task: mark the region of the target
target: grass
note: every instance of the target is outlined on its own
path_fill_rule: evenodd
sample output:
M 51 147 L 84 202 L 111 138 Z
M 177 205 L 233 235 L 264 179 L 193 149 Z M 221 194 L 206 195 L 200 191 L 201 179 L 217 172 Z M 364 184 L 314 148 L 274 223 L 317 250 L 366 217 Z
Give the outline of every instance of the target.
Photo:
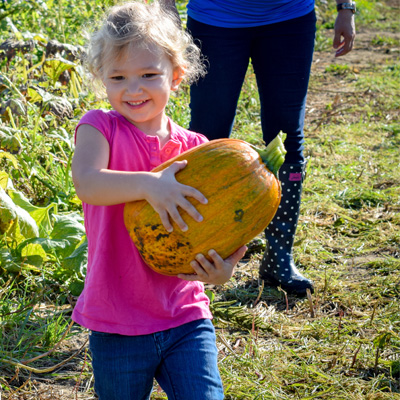
M 316 292 L 309 298 L 300 299 L 258 282 L 258 269 L 263 247 L 262 234 L 259 238 L 259 246 L 243 260 L 230 281 L 221 287 L 207 287 L 215 320 L 220 369 L 227 399 L 299 399 L 368 400 L 400 398 L 400 157 L 399 82 L 398 20 L 390 2 L 358 1 L 357 29 L 361 32 L 371 32 L 359 48 L 368 50 L 361 60 L 345 58 L 333 61 L 330 51 L 334 6 L 318 2 L 319 22 L 317 49 L 311 80 L 306 119 L 306 154 L 309 159 L 294 254 L 297 265 L 315 282 Z M 53 62 L 43 65 L 44 46 L 37 45 L 31 53 L 18 53 L 9 64 L 5 58 L 0 59 L 0 166 L 0 186 L 7 190 L 13 201 L 29 211 L 40 232 L 39 238 L 26 238 L 29 222 L 20 220 L 13 233 L 1 233 L 0 240 L 0 390 L 2 399 L 94 399 L 90 354 L 85 349 L 86 333 L 79 326 L 70 326 L 70 314 L 84 277 L 85 242 L 80 215 L 81 209 L 70 179 L 69 161 L 73 150 L 72 134 L 77 121 L 88 108 L 103 107 L 86 88 L 78 65 L 74 66 L 75 77 L 66 86 L 58 79 Z M 34 37 L 82 45 L 81 28 L 90 24 L 105 2 L 75 0 L 73 4 L 47 1 L 47 11 L 41 2 L 13 2 L 19 17 L 4 18 L 0 9 L 0 23 L 4 37 L 25 40 Z M 259 145 L 262 141 L 258 115 L 259 103 L 254 76 L 250 68 L 242 93 L 233 135 Z M 169 115 L 181 125 L 188 126 L 188 88 L 183 88 L 168 106 Z M 152 399 L 166 399 L 165 395 L 156 384 Z M 74 85 L 83 87 L 77 94 Z M 185 2 L 179 2 L 182 13 Z

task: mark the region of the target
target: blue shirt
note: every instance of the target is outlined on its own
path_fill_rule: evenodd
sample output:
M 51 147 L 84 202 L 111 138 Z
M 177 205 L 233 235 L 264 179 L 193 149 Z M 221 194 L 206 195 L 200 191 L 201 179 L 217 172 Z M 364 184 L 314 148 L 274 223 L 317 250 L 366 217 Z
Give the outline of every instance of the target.
M 199 22 L 214 26 L 231 28 L 250 27 L 270 24 L 288 20 L 306 15 L 314 9 L 314 0 L 278 0 L 274 1 L 266 0 L 190 0 L 187 7 L 187 13 L 190 17 Z

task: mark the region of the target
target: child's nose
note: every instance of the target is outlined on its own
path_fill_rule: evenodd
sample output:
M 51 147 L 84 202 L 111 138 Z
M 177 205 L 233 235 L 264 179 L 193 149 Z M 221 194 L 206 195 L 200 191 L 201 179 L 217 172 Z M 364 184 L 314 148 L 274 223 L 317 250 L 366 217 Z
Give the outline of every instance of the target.
M 141 93 L 142 91 L 142 87 L 139 80 L 135 79 L 132 79 L 128 81 L 127 92 L 131 94 Z

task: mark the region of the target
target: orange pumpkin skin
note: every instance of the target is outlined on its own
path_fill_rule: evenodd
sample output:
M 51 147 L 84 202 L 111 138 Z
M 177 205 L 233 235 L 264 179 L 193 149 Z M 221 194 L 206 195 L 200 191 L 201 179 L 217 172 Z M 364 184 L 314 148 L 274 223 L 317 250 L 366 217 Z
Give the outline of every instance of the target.
M 236 139 L 218 139 L 203 144 L 183 153 L 152 170 L 156 172 L 164 169 L 176 161 L 187 160 L 187 166 L 176 174 L 176 179 L 181 183 L 198 189 L 208 200 L 208 204 L 204 205 L 192 198 L 188 198 L 204 218 L 202 222 L 197 222 L 181 209 L 181 214 L 189 229 L 185 233 L 173 222 L 174 231 L 170 232 L 166 231 L 159 216 L 147 201 L 143 200 L 126 203 L 124 211 L 124 221 L 131 237 L 142 257 L 149 267 L 164 275 L 191 274 L 195 273 L 189 263 L 200 253 L 208 257 L 207 250 L 214 249 L 224 259 L 264 230 L 273 218 L 280 203 L 281 191 L 279 182 L 273 173 L 269 171 L 256 151 L 247 142 Z

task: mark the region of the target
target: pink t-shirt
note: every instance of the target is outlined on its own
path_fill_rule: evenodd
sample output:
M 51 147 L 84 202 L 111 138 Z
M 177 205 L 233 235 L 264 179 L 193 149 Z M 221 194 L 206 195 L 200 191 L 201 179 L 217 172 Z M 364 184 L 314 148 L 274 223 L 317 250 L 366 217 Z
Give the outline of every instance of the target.
M 84 289 L 77 302 L 72 317 L 75 322 L 91 330 L 126 335 L 137 335 L 148 334 L 172 328 L 197 319 L 212 318 L 209 308 L 209 302 L 201 282 L 189 282 L 156 273 L 145 264 L 133 243 L 124 224 L 123 216 L 124 204 L 109 206 L 96 206 L 83 203 L 86 231 L 88 239 L 88 265 Z M 182 152 L 207 141 L 204 136 L 181 128 L 170 120 L 171 138 L 161 150 L 158 136 L 148 136 L 115 111 L 92 110 L 82 117 L 78 125 L 88 124 L 99 130 L 109 142 L 110 148 L 109 169 L 123 171 L 149 171 L 161 163 Z

